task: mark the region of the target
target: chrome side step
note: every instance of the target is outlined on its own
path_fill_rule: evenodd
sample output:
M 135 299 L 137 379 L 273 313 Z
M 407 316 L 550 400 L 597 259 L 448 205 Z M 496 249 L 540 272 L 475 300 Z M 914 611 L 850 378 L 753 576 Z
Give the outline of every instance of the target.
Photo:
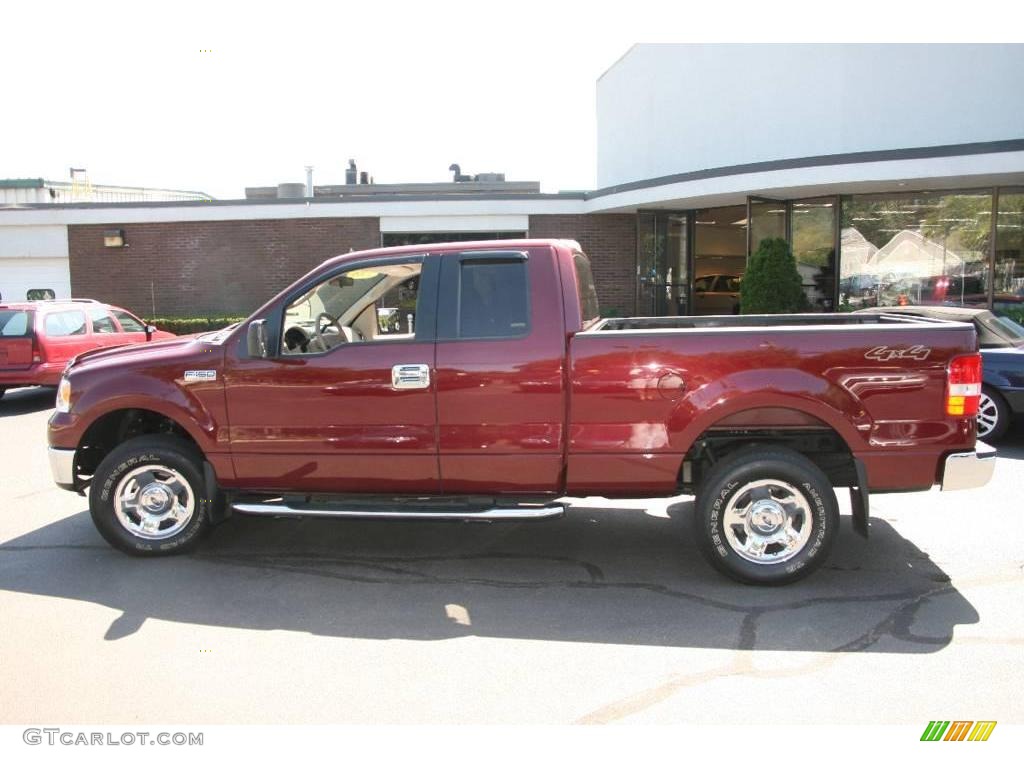
M 564 515 L 564 506 L 536 506 L 481 509 L 477 510 L 399 509 L 338 509 L 319 505 L 291 504 L 280 502 L 238 502 L 231 505 L 234 511 L 245 514 L 268 516 L 342 518 L 353 519 L 447 520 L 458 521 L 508 521 L 555 518 Z

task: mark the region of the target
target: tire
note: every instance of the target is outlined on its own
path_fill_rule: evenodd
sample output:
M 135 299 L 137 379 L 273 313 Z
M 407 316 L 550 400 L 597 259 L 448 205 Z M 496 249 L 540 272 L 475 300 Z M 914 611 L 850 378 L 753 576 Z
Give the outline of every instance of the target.
M 2 400 L 4 395 L 6 391 L 6 387 L 0 387 L 0 400 Z
M 693 532 L 701 553 L 714 568 L 741 583 L 771 586 L 786 584 L 805 578 L 823 564 L 828 556 L 838 528 L 839 516 L 835 494 L 829 480 L 815 464 L 801 454 L 785 448 L 766 446 L 750 446 L 728 456 L 712 467 L 696 498 L 693 521 Z
M 979 406 L 977 420 L 977 438 L 984 441 L 998 441 L 1004 436 L 1010 426 L 1011 416 L 1009 407 L 1005 400 L 999 392 L 987 386 L 983 386 Z
M 201 456 L 194 446 L 181 438 L 164 435 L 144 435 L 127 441 L 109 453 L 97 468 L 90 487 L 89 502 L 91 516 L 98 531 L 109 544 L 127 554 L 142 556 L 156 556 L 182 553 L 194 547 L 210 526 L 209 519 L 216 500 L 201 498 L 205 495 Z

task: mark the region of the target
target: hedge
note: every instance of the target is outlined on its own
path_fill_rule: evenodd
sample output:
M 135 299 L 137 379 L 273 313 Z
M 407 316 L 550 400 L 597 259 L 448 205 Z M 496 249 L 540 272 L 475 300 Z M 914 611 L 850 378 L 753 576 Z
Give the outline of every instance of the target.
M 178 335 L 184 335 L 219 330 L 231 324 L 243 321 L 245 317 L 220 317 L 218 318 L 150 318 L 145 321 L 160 330 L 169 332 Z

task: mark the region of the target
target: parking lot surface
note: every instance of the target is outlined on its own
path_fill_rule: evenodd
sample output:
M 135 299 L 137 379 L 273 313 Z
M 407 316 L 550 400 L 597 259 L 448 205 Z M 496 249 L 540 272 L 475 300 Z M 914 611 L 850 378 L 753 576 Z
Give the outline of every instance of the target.
M 1023 721 L 1024 592 L 1024 437 L 1003 443 L 993 483 L 977 491 L 873 496 L 870 541 L 855 535 L 846 516 L 829 563 L 808 581 L 769 590 L 733 584 L 705 565 L 689 535 L 690 498 L 633 502 L 580 499 L 563 519 L 547 522 L 487 524 L 282 520 L 236 516 L 214 530 L 193 555 L 152 560 L 133 559 L 108 547 L 93 529 L 85 499 L 52 486 L 45 450 L 45 425 L 53 399 L 49 390 L 10 391 L 0 403 L 0 714 L 3 723 L 613 723 L 744 723 L 754 711 L 759 723 L 921 723 L 937 718 Z

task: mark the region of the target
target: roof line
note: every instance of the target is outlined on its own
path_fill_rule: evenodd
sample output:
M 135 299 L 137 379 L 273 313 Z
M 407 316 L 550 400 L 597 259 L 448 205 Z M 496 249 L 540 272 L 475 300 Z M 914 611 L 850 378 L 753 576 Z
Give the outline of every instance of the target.
M 593 199 L 623 192 L 697 180 L 778 170 L 784 170 L 811 167 L 913 159 L 918 159 L 1024 151 L 1024 138 L 1016 139 L 882 150 L 873 150 L 754 162 L 672 174 L 601 188 L 587 194 L 586 199 Z

